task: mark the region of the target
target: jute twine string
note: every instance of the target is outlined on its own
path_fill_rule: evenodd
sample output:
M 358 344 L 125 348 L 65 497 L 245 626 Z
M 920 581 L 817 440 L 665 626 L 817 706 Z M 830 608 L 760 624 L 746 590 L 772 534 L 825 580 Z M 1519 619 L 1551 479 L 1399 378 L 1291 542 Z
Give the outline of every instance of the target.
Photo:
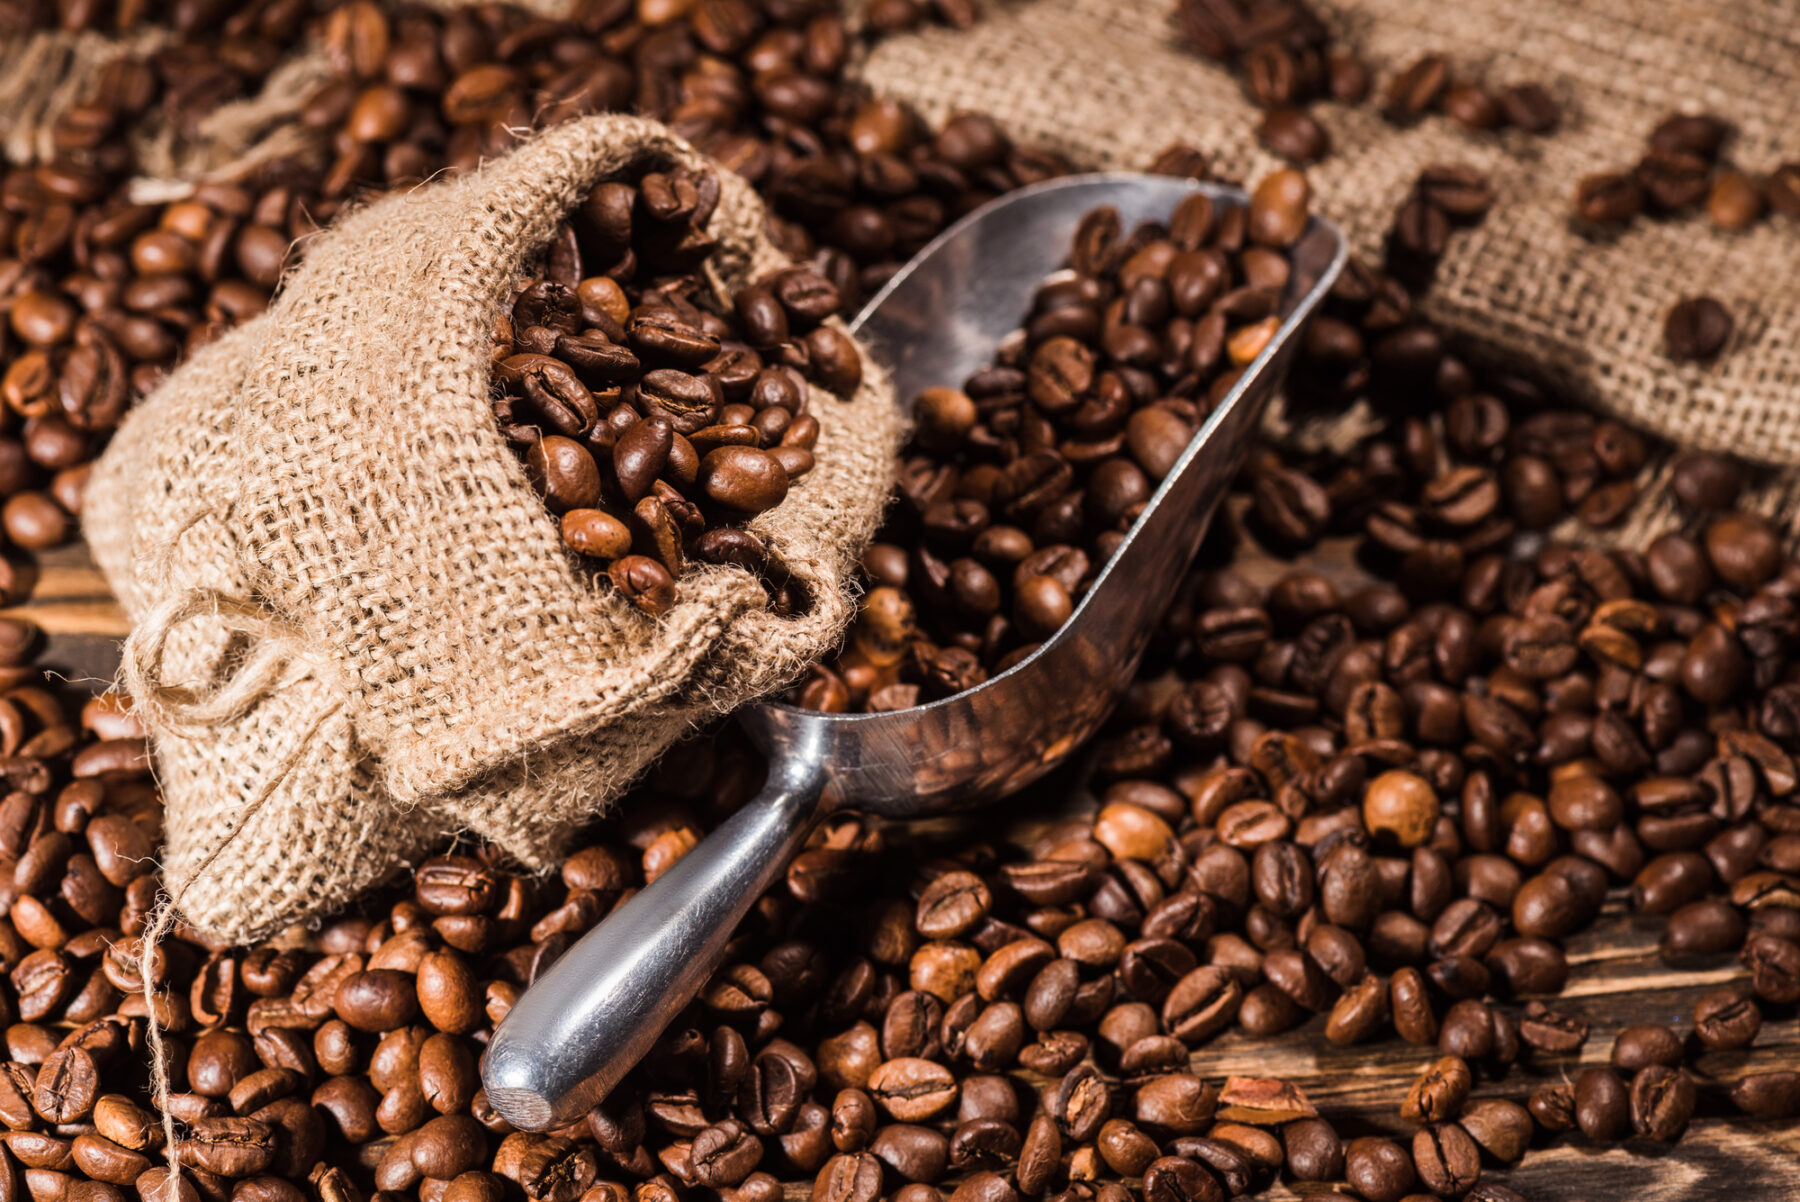
M 184 735 L 198 734 L 218 724 L 238 721 L 263 699 L 311 674 L 315 667 L 307 662 L 299 631 L 260 605 L 222 595 L 215 590 L 196 588 L 182 591 L 155 606 L 136 627 L 122 654 L 121 679 L 148 723 Z M 250 638 L 250 649 L 223 685 L 204 690 L 190 683 L 166 684 L 161 675 L 169 638 L 179 626 L 204 613 L 221 629 Z

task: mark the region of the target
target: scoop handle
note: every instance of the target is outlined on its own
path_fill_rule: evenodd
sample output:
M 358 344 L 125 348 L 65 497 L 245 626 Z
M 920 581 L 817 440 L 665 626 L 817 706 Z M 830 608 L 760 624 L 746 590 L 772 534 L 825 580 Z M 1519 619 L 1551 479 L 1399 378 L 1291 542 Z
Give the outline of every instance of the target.
M 824 771 L 809 756 L 776 757 L 763 791 L 723 823 L 671 868 L 587 933 L 525 991 L 496 1030 L 483 1059 L 482 1078 L 490 1104 L 504 1119 L 522 1130 L 541 1131 L 572 1123 L 601 1101 L 646 1053 L 712 974 L 740 920 L 763 892 L 778 879 L 823 810 Z

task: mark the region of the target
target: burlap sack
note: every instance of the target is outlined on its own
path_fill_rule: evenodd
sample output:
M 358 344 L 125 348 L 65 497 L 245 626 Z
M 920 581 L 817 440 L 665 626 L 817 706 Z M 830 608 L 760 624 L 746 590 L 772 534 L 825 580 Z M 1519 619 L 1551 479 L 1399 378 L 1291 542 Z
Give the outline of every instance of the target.
M 593 817 L 686 728 L 785 683 L 834 642 L 853 613 L 853 566 L 879 518 L 900 433 L 900 416 L 873 361 L 855 398 L 811 397 L 819 421 L 818 466 L 751 526 L 812 599 L 801 616 L 773 616 L 761 586 L 741 570 L 695 565 L 682 577 L 677 607 L 653 622 L 574 565 L 489 412 L 488 360 L 494 314 L 558 221 L 601 178 L 705 160 L 652 121 L 613 115 L 558 126 L 478 173 L 374 202 L 318 237 L 268 313 L 206 348 L 128 416 L 94 470 L 84 520 L 94 554 L 135 624 L 125 648 L 125 680 L 153 729 L 167 800 L 166 880 L 192 925 L 243 941 L 338 905 L 451 832 L 472 830 L 531 867 L 550 867 L 570 831 Z M 762 234 L 762 208 L 746 184 L 724 171 L 708 277 L 722 298 L 785 263 Z
M 1593 238 L 1570 223 L 1575 182 L 1585 174 L 1635 164 L 1654 125 L 1672 110 L 1705 110 L 1729 117 L 1739 130 L 1724 155 L 1747 170 L 1762 173 L 1800 157 L 1800 26 L 1792 0 L 1695 4 L 1685 0 L 1511 0 L 1507 3 L 1446 3 L 1441 0 L 1315 0 L 1321 15 L 1376 68 L 1378 85 L 1426 51 L 1446 53 L 1458 74 L 1498 85 L 1535 80 L 1565 103 L 1563 127 L 1553 136 L 1473 134 L 1439 116 L 1402 131 L 1381 118 L 1375 104 L 1318 107 L 1335 143 L 1332 155 L 1309 171 L 1322 211 L 1343 225 L 1359 252 L 1377 258 L 1388 223 L 1424 165 L 1466 162 L 1491 174 L 1499 200 L 1480 226 L 1454 235 L 1423 310 L 1453 331 L 1548 371 L 1598 408 L 1682 446 L 1715 449 L 1788 469 L 1800 462 L 1800 226 L 1777 215 L 1738 235 L 1718 232 L 1701 216 L 1638 222 L 1612 236 Z M 1061 151 L 1082 167 L 1142 168 L 1171 141 L 1186 140 L 1207 153 L 1220 175 L 1250 180 L 1281 164 L 1256 144 L 1259 115 L 1229 71 L 1180 48 L 1172 23 L 1174 0 L 1033 0 L 989 7 L 983 21 L 966 33 L 933 28 L 878 43 L 860 69 L 873 91 L 909 102 L 934 121 L 958 111 L 987 112 L 1017 139 Z M 1660 348 L 1664 313 L 1680 296 L 1702 291 L 1718 296 L 1736 316 L 1738 332 L 1713 364 L 1673 363 Z M 1764 494 L 1762 508 L 1795 525 L 1797 490 L 1778 487 Z

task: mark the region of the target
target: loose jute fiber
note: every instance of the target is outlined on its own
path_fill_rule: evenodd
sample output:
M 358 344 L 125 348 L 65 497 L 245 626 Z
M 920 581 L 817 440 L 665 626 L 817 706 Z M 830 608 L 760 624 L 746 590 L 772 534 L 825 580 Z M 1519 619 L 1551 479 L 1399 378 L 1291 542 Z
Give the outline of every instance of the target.
M 1457 75 L 1491 84 L 1541 82 L 1564 104 L 1564 120 L 1554 135 L 1474 134 L 1440 116 L 1403 130 L 1385 121 L 1375 106 L 1318 106 L 1334 142 L 1329 158 L 1308 170 L 1320 211 L 1343 225 L 1359 252 L 1376 259 L 1391 218 L 1424 166 L 1467 163 L 1488 173 L 1499 198 L 1483 223 L 1453 237 L 1422 311 L 1490 352 L 1536 366 L 1602 411 L 1682 446 L 1723 451 L 1778 470 L 1755 504 L 1795 530 L 1800 524 L 1800 417 L 1800 225 L 1778 214 L 1741 233 L 1720 233 L 1700 215 L 1636 222 L 1613 234 L 1581 229 L 1570 219 L 1575 184 L 1584 174 L 1633 166 L 1656 122 L 1674 110 L 1714 112 L 1736 123 L 1723 157 L 1752 173 L 1800 159 L 1800 23 L 1789 0 L 1696 4 L 1683 0 L 1516 0 L 1503 4 L 1446 4 L 1433 0 L 1315 0 L 1323 17 L 1376 68 L 1377 87 L 1427 51 L 1447 54 Z M 1081 167 L 1141 168 L 1172 141 L 1185 140 L 1210 155 L 1216 174 L 1250 181 L 1283 164 L 1255 141 L 1260 116 L 1230 72 L 1180 47 L 1170 0 L 1036 0 L 987 6 L 985 19 L 966 33 L 932 29 L 879 42 L 861 66 L 861 79 L 876 92 L 908 102 L 935 121 L 961 111 L 989 113 L 1016 139 L 1063 152 Z M 1720 359 L 1708 365 L 1672 362 L 1660 345 L 1664 314 L 1681 295 L 1713 294 L 1733 312 L 1738 328 Z M 1666 494 L 1645 489 L 1650 507 L 1667 510 Z
M 659 621 L 648 618 L 572 562 L 491 414 L 488 365 L 495 314 L 560 220 L 599 180 L 706 161 L 659 125 L 637 117 L 588 117 L 540 135 L 481 171 L 371 203 L 318 236 L 268 312 L 204 349 L 127 417 L 92 475 L 84 523 L 95 556 L 135 624 L 124 651 L 124 681 L 153 731 L 167 805 L 166 884 L 190 924 L 244 942 L 339 905 L 454 831 L 473 831 L 530 867 L 550 868 L 568 835 L 599 812 L 687 728 L 786 683 L 835 641 L 854 612 L 854 567 L 879 518 L 902 425 L 883 375 L 867 360 L 864 385 L 849 401 L 814 392 L 818 467 L 797 481 L 783 504 L 748 523 L 811 601 L 798 617 L 771 614 L 762 585 L 740 569 L 693 564 L 680 580 L 680 602 Z M 764 237 L 762 208 L 746 183 L 721 170 L 722 199 L 708 229 L 720 244 L 706 271 L 720 299 L 787 263 Z

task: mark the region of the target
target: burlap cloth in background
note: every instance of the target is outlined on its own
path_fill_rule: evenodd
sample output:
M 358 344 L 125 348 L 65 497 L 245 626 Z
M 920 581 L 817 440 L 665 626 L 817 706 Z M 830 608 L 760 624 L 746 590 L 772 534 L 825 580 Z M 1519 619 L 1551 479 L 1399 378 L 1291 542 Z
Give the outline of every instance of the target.
M 1428 50 L 1446 53 L 1459 76 L 1500 84 L 1540 81 L 1566 105 L 1562 128 L 1552 136 L 1473 134 L 1440 116 L 1397 130 L 1374 105 L 1318 107 L 1334 141 L 1331 156 L 1308 170 L 1322 212 L 1343 225 L 1357 250 L 1377 260 L 1388 223 L 1422 168 L 1435 163 L 1471 164 L 1489 173 L 1499 199 L 1480 226 L 1454 235 L 1423 308 L 1432 319 L 1488 348 L 1539 367 L 1591 405 L 1681 446 L 1719 450 L 1780 469 L 1800 464 L 1800 224 L 1777 215 L 1740 234 L 1719 233 L 1699 214 L 1674 220 L 1641 219 L 1617 234 L 1590 237 L 1570 224 L 1574 184 L 1584 174 L 1634 165 L 1654 124 L 1674 109 L 1717 112 L 1737 124 L 1724 156 L 1754 173 L 1800 158 L 1800 14 L 1791 0 L 1506 0 L 1314 0 L 1322 16 L 1375 67 L 1378 86 Z M 1210 155 L 1216 174 L 1251 181 L 1282 163 L 1256 144 L 1258 114 L 1231 73 L 1180 48 L 1172 24 L 1173 0 L 1032 0 L 987 6 L 983 21 L 964 33 L 935 28 L 877 43 L 860 70 L 873 91 L 906 101 L 934 121 L 963 110 L 991 114 L 1016 139 L 1060 150 L 1081 167 L 1141 168 L 1171 141 L 1185 140 Z M 1738 330 L 1713 364 L 1675 364 L 1660 348 L 1664 314 L 1681 295 L 1713 293 L 1734 313 Z M 1800 524 L 1800 492 L 1784 472 L 1758 503 L 1792 528 Z
M 472 830 L 531 867 L 551 866 L 567 835 L 594 816 L 691 724 L 782 685 L 833 643 L 853 613 L 852 572 L 884 503 L 901 420 L 880 372 L 868 362 L 863 388 L 848 402 L 814 391 L 818 466 L 751 526 L 812 599 L 801 617 L 773 616 L 762 587 L 742 570 L 697 565 L 682 576 L 680 603 L 655 622 L 576 568 L 488 408 L 493 316 L 562 216 L 601 178 L 705 160 L 653 122 L 611 115 L 558 126 L 475 174 L 375 201 L 317 237 L 272 309 L 200 353 L 128 416 L 97 466 L 87 494 L 85 528 L 95 556 L 135 624 L 125 648 L 125 677 L 153 732 L 167 800 L 166 880 L 191 924 L 234 940 L 251 940 L 342 903 L 448 832 Z M 721 298 L 786 263 L 763 236 L 761 206 L 746 183 L 721 171 L 723 197 L 709 228 L 720 244 L 707 269 Z

